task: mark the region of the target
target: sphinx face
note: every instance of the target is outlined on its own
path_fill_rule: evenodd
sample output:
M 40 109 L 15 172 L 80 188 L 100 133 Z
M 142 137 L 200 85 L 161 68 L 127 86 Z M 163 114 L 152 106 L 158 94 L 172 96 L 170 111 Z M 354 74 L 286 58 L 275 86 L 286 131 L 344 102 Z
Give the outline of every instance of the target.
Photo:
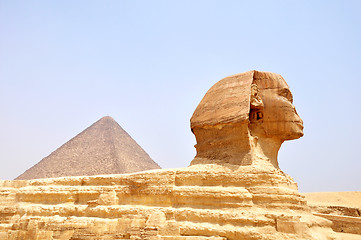
M 279 138 L 282 140 L 290 140 L 299 138 L 303 136 L 303 122 L 297 113 L 295 108 L 293 104 L 293 97 L 286 83 L 281 81 L 272 88 L 266 88 L 260 89 L 259 93 L 264 105 L 262 118 L 264 131 L 267 137 L 274 137 Z

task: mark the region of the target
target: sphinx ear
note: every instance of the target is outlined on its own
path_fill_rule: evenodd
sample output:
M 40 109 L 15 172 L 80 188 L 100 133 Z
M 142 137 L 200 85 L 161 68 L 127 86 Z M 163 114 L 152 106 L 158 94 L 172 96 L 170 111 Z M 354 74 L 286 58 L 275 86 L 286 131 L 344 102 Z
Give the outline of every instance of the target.
M 259 94 L 259 90 L 256 84 L 252 84 L 251 87 L 250 105 L 249 120 L 249 128 L 251 135 L 258 136 L 264 135 L 265 131 L 263 125 L 263 117 L 264 105 L 262 99 Z
M 259 90 L 257 85 L 256 84 L 252 84 L 251 86 L 251 90 L 250 103 L 251 109 L 263 109 L 264 105 L 262 100 L 260 96 L 259 95 Z
M 263 111 L 264 105 L 262 100 L 259 94 L 259 90 L 256 84 L 252 84 L 251 87 L 250 106 L 249 122 L 254 122 L 263 118 Z

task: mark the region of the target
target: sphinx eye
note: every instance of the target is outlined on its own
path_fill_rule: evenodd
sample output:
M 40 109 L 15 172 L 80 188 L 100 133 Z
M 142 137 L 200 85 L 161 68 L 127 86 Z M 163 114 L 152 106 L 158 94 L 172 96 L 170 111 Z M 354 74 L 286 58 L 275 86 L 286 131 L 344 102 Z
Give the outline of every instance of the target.
M 279 90 L 279 95 L 284 97 L 288 99 L 291 103 L 293 102 L 293 98 L 292 93 L 288 90 L 290 89 L 284 88 Z

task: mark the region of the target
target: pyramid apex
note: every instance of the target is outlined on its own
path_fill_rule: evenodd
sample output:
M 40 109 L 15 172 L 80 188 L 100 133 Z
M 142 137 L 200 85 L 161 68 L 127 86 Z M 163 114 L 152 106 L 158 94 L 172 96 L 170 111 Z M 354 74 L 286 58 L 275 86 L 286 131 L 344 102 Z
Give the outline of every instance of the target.
M 118 124 L 111 116 L 105 116 L 96 121 L 93 125 L 104 124 L 108 125 L 109 124 L 115 124 L 119 125 Z
M 100 119 L 101 120 L 111 120 L 116 121 L 110 116 L 105 116 Z

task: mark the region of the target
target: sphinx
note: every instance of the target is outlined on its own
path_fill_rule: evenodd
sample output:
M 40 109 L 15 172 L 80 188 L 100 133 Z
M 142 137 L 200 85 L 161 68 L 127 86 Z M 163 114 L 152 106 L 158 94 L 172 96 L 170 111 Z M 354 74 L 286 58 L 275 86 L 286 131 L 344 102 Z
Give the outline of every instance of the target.
M 277 153 L 282 143 L 287 140 L 297 139 L 303 135 L 303 124 L 292 103 L 292 95 L 284 79 L 278 74 L 256 71 L 250 71 L 225 78 L 217 83 L 206 93 L 191 118 L 191 129 L 195 136 L 197 154 L 189 166 L 184 168 L 155 170 L 128 174 L 52 178 L 31 180 L 0 181 L 0 239 L 52 240 L 87 239 L 207 240 L 278 240 L 282 239 L 305 240 L 335 240 L 330 221 L 312 214 L 303 195 L 298 192 L 296 182 L 280 169 L 277 160 Z

